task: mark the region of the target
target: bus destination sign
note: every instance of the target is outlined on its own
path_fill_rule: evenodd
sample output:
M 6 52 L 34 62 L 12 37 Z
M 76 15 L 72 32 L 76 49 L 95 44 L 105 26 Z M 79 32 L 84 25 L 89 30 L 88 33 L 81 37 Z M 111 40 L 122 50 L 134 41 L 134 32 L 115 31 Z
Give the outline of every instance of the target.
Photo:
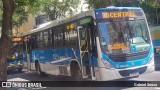
M 136 14 L 132 11 L 127 11 L 129 12 L 125 11 L 125 12 L 116 11 L 114 12 L 102 12 L 102 18 L 105 18 L 103 19 L 108 18 L 117 18 L 130 17 L 134 17 L 135 15 Z
M 124 10 L 118 11 L 120 10 L 112 10 L 108 11 L 105 10 L 101 11 L 96 11 L 95 15 L 96 13 L 96 18 L 99 19 L 107 19 L 112 18 L 113 19 L 124 18 L 128 17 L 129 18 L 141 16 L 143 16 L 143 12 L 140 10 Z
M 19 37 L 14 37 L 16 38 L 12 38 L 13 43 L 14 42 L 21 41 L 23 39 Z

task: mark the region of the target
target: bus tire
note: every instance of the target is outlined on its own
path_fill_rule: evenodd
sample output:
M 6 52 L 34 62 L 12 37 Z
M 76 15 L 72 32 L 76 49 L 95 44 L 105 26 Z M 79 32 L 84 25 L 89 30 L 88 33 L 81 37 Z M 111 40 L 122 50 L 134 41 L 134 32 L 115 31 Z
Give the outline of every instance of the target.
M 40 67 L 39 63 L 37 61 L 36 65 L 36 69 L 37 73 L 39 76 L 43 76 L 43 74 Z
M 18 72 L 22 72 L 23 68 L 19 68 L 18 71 Z
M 72 69 L 73 67 L 71 74 L 72 72 L 72 77 L 74 81 L 81 81 L 82 79 L 82 75 L 79 67 L 77 63 L 74 68 L 73 66 Z
M 41 77 L 47 77 L 49 75 L 44 72 L 42 72 L 40 67 L 39 62 L 36 62 L 36 68 L 37 74 Z

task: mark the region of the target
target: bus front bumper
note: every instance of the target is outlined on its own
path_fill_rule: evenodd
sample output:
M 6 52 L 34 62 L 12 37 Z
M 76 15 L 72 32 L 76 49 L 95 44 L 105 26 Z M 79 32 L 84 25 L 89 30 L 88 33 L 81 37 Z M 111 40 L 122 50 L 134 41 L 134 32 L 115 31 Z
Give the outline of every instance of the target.
M 150 73 L 151 72 L 155 71 L 155 67 L 154 62 L 150 62 L 152 63 L 145 65 L 136 67 L 121 69 L 110 69 L 102 68 L 102 67 L 97 69 L 100 69 L 98 70 L 100 73 L 98 80 L 98 81 L 101 80 L 99 81 L 114 80 L 121 80 L 123 78 L 132 77 L 136 77 L 142 74 Z

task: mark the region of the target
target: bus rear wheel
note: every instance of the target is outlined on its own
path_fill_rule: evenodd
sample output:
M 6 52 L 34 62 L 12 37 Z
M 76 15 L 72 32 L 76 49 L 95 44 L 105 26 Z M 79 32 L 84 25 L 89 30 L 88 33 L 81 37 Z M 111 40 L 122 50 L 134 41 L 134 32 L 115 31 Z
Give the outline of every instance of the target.
M 44 72 L 42 72 L 40 66 L 38 62 L 36 64 L 36 69 L 37 73 L 39 76 L 44 77 L 48 76 L 49 75 Z
M 19 67 L 18 72 L 22 72 L 22 69 L 24 68 L 20 68 Z
M 36 63 L 36 70 L 38 75 L 41 76 L 42 76 L 42 73 L 39 63 Z
M 82 75 L 80 69 L 78 65 L 75 65 L 75 67 L 72 67 L 72 73 L 71 71 L 73 80 L 77 81 L 81 81 L 82 79 Z

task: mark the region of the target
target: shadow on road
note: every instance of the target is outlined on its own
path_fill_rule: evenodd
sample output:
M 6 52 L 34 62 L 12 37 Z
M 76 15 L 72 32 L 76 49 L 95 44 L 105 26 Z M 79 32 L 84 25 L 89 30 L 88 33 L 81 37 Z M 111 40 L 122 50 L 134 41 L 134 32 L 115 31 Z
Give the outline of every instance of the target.
M 14 71 L 7 71 L 7 75 L 11 75 L 24 73 L 26 71 L 22 71 L 20 72 L 16 70 L 12 70 Z
M 14 79 L 16 81 L 22 80 L 33 81 L 70 81 L 71 79 L 71 77 L 63 76 L 56 76 L 52 75 L 38 76 L 36 72 L 34 71 L 23 70 L 22 72 L 13 71 L 9 72 L 7 76 L 7 80 L 13 80 Z M 15 79 L 16 78 L 18 79 Z

